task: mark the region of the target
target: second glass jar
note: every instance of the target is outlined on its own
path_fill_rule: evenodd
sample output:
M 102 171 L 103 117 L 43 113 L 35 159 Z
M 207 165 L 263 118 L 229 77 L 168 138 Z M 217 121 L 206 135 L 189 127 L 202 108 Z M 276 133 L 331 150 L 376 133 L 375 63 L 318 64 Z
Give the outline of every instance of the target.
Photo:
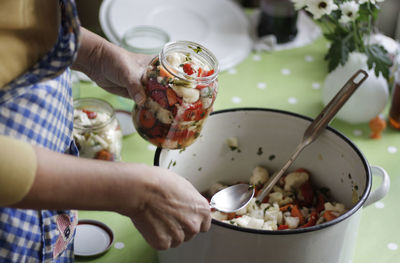
M 142 84 L 147 96 L 146 101 L 143 105 L 135 105 L 133 111 L 133 121 L 137 131 L 142 137 L 154 145 L 159 147 L 171 149 L 179 149 L 184 148 L 192 144 L 200 134 L 204 122 L 210 113 L 218 91 L 218 63 L 216 57 L 208 50 L 199 44 L 187 41 L 177 41 L 166 44 L 158 56 L 151 61 L 142 79 Z

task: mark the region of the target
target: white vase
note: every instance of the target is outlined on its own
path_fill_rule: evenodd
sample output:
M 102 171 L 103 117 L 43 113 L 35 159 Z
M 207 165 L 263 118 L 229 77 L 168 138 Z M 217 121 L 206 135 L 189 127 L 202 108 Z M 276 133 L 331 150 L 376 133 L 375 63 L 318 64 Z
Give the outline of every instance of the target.
M 349 123 L 354 124 L 364 123 L 368 122 L 373 118 L 382 113 L 389 99 L 389 91 L 387 82 L 381 73 L 377 78 L 373 69 L 369 70 L 367 64 L 367 55 L 360 53 L 354 52 L 349 54 L 349 58 L 344 66 L 340 65 L 334 70 L 328 74 L 325 80 L 322 91 L 322 99 L 325 106 L 336 94 L 343 86 L 346 82 L 357 70 L 362 69 L 366 71 L 369 75 L 367 79 L 355 92 L 336 115 L 336 118 Z

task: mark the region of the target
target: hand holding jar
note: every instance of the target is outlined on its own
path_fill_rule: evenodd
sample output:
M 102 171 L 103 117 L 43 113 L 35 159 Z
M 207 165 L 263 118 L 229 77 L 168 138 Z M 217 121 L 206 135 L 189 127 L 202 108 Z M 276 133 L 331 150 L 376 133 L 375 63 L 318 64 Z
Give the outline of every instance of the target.
M 166 43 L 158 56 L 151 61 L 142 79 L 142 84 L 147 96 L 145 103 L 140 105 L 136 104 L 133 110 L 133 121 L 138 132 L 144 139 L 159 147 L 173 149 L 184 148 L 192 144 L 200 134 L 203 125 L 211 110 L 217 94 L 218 86 L 217 78 L 218 72 L 218 61 L 212 53 L 200 45 L 192 42 L 182 41 Z

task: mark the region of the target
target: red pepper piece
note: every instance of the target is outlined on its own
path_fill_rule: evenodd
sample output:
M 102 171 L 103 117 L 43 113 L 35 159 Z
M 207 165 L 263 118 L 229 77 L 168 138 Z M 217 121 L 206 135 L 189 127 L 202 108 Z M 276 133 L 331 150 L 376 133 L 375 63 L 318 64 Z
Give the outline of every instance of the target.
M 153 91 L 158 90 L 165 91 L 168 87 L 163 85 L 159 83 L 158 83 L 156 79 L 151 79 L 149 80 L 148 80 L 146 89 L 147 95 L 150 95 Z
M 194 121 L 199 120 L 205 117 L 207 111 L 206 110 L 202 108 L 202 102 L 203 101 L 199 100 L 193 104 L 187 109 L 185 111 L 183 114 L 182 119 L 185 121 Z
M 308 206 L 312 205 L 313 200 L 314 198 L 314 194 L 313 189 L 309 181 L 307 181 L 300 186 L 300 191 L 304 199 L 305 204 Z
M 193 69 L 191 64 L 189 63 L 185 63 L 183 66 L 183 70 L 186 74 L 191 75 L 194 73 L 194 69 Z
M 97 113 L 93 111 L 85 110 L 87 109 L 82 109 L 83 112 L 87 114 L 85 115 L 87 115 L 89 119 L 95 119 L 97 117 Z
M 207 76 L 213 75 L 215 71 L 214 70 L 214 69 L 209 70 L 211 71 L 206 71 L 205 74 Z
M 153 90 L 150 95 L 150 97 L 154 100 L 162 107 L 168 110 L 169 104 L 166 93 L 164 91 L 158 90 Z
M 278 230 L 284 230 L 289 228 L 289 226 L 285 224 L 284 225 L 280 225 L 278 226 Z
M 317 201 L 316 210 L 319 214 L 323 209 L 324 211 L 324 206 L 325 200 L 323 194 L 319 193 L 318 196 Z
M 316 211 L 312 211 L 308 220 L 307 223 L 300 227 L 303 227 L 301 228 L 309 227 L 315 225 L 317 221 L 318 215 Z

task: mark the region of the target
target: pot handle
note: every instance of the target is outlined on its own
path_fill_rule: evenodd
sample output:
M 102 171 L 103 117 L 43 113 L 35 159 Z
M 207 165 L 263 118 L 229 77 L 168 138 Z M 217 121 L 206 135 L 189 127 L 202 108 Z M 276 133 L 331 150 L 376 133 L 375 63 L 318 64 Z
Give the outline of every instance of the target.
M 390 188 L 390 178 L 386 171 L 382 168 L 378 166 L 371 166 L 371 172 L 373 176 L 378 176 L 382 178 L 382 181 L 380 186 L 372 192 L 370 194 L 364 204 L 363 207 L 367 207 L 371 204 L 376 202 L 383 198 L 388 192 Z

